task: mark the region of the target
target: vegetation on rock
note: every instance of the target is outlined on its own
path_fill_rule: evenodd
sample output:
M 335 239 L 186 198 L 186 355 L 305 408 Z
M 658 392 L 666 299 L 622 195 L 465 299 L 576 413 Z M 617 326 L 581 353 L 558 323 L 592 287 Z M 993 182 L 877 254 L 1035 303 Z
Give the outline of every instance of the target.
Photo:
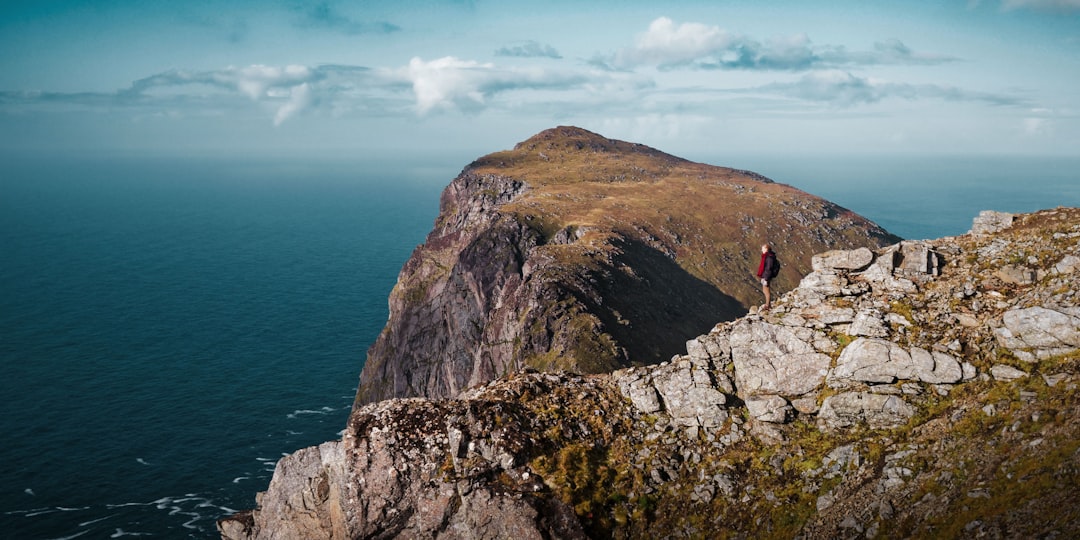
M 390 320 L 367 356 L 357 397 L 358 405 L 398 396 L 451 397 L 467 388 L 528 367 L 599 373 L 626 366 L 655 364 L 679 353 L 685 340 L 708 330 L 717 321 L 734 319 L 762 300 L 755 273 L 760 243 L 771 242 L 785 262 L 774 288 L 790 289 L 809 268 L 812 254 L 832 248 L 876 247 L 899 240 L 856 214 L 809 194 L 749 172 L 691 162 L 642 145 L 607 139 L 579 128 L 561 127 L 545 131 L 506 151 L 490 154 L 471 163 L 444 191 L 435 228 L 403 268 L 390 299 Z
M 283 459 L 260 509 L 222 524 L 228 538 L 271 538 L 294 533 L 313 538 L 349 537 L 686 538 L 1069 538 L 1080 536 L 1080 297 L 1080 209 L 1062 208 L 1007 218 L 1008 224 L 958 237 L 896 244 L 870 253 L 828 252 L 814 258 L 812 270 L 768 312 L 722 323 L 686 343 L 686 353 L 661 364 L 590 376 L 532 371 L 510 374 L 445 400 L 404 399 L 375 403 L 355 410 L 341 444 Z M 287 529 L 295 523 L 314 524 L 308 529 Z M 803 369 L 824 364 L 820 373 Z

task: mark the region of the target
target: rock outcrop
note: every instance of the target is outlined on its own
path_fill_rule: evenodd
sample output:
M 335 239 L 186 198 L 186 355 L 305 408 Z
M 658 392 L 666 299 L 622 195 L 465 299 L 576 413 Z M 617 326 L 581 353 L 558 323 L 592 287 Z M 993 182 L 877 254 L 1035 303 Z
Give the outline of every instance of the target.
M 1080 209 L 1061 208 L 1012 217 L 1004 227 L 957 237 L 902 243 L 875 250 L 832 251 L 814 258 L 811 271 L 769 311 L 722 323 L 686 343 L 685 352 L 655 366 L 640 366 L 592 376 L 531 371 L 509 375 L 445 400 L 395 399 L 355 409 L 342 440 L 283 459 L 259 509 L 220 522 L 224 538 L 669 538 L 673 537 L 838 538 L 1068 538 L 1080 536 L 1080 416 L 1079 269 L 1072 262 L 1080 253 Z M 1026 285 L 1001 278 L 998 271 L 1007 265 L 1021 267 L 1036 276 Z
M 876 247 L 899 240 L 867 220 L 822 199 L 749 172 L 695 163 L 640 145 L 607 139 L 583 129 L 564 127 L 544 131 L 509 150 L 482 157 L 465 168 L 443 192 L 434 229 L 406 263 L 390 296 L 390 318 L 363 365 L 357 405 L 395 397 L 452 397 L 463 390 L 526 367 L 598 373 L 632 365 L 655 364 L 681 351 L 684 341 L 707 330 L 717 322 L 745 314 L 750 305 L 763 300 L 754 274 L 761 242 L 772 241 L 785 264 L 774 286 L 789 289 L 809 268 L 811 255 L 830 248 Z

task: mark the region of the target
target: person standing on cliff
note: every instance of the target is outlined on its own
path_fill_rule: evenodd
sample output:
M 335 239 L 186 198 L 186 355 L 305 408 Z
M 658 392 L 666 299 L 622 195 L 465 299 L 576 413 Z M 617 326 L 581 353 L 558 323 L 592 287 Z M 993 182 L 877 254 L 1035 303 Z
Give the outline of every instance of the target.
M 776 256 L 772 250 L 770 245 L 766 243 L 761 246 L 761 257 L 758 270 L 756 275 L 760 280 L 765 298 L 765 303 L 761 308 L 762 311 L 768 311 L 771 307 L 770 282 L 775 277 L 778 272 L 778 266 Z

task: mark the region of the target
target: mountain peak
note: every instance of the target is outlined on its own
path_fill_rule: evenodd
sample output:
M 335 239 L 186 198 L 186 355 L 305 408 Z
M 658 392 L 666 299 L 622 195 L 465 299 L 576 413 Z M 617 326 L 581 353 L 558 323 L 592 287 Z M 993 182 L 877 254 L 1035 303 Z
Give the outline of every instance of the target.
M 435 228 L 406 264 L 390 297 L 390 315 L 386 328 L 369 351 L 358 392 L 358 403 L 408 396 L 451 397 L 466 388 L 526 367 L 596 373 L 620 367 L 660 363 L 719 320 L 733 320 L 762 299 L 761 286 L 755 276 L 761 243 L 769 241 L 786 262 L 774 286 L 790 289 L 798 276 L 811 270 L 811 254 L 834 248 L 877 247 L 898 240 L 869 221 L 820 198 L 749 172 L 688 161 L 640 144 L 613 140 L 577 127 L 562 126 L 543 131 L 510 149 L 483 156 L 465 168 L 443 193 Z

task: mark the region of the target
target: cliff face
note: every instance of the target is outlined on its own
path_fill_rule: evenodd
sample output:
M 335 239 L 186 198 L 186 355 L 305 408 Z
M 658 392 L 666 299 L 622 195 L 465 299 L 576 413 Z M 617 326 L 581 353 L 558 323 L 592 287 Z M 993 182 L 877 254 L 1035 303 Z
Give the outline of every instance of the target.
M 390 297 L 390 319 L 368 355 L 361 377 L 357 406 L 396 396 L 452 397 L 467 388 L 528 367 L 598 373 L 632 365 L 655 364 L 678 352 L 685 340 L 710 328 L 717 320 L 732 320 L 763 299 L 754 277 L 761 242 L 771 242 L 783 261 L 783 270 L 773 288 L 785 290 L 810 269 L 810 255 L 827 249 L 880 246 L 898 240 L 872 223 L 826 201 L 752 173 L 694 163 L 639 145 L 611 140 L 578 128 L 562 127 L 543 132 L 509 150 L 485 156 L 469 165 L 443 192 L 436 226 L 403 268 Z
M 968 235 L 929 241 L 903 242 L 880 249 L 833 250 L 814 256 L 811 271 L 766 314 L 752 313 L 685 342 L 685 352 L 669 362 L 590 376 L 530 370 L 504 377 L 448 400 L 396 399 L 360 407 L 352 415 L 342 440 L 299 452 L 281 460 L 259 509 L 220 522 L 224 538 L 668 538 L 672 537 L 837 538 L 1072 538 L 1080 531 L 1080 209 L 1061 208 L 1020 216 L 984 212 Z

